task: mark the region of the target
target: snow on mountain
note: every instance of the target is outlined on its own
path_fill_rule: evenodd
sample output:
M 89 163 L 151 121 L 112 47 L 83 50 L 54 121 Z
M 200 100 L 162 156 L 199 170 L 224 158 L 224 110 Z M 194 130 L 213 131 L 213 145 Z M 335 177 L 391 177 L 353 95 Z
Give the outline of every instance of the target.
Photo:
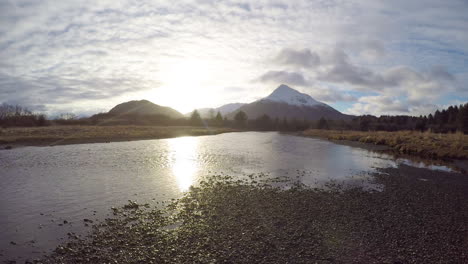
M 267 100 L 277 102 L 286 103 L 290 105 L 301 106 L 307 106 L 312 107 L 310 106 L 326 105 L 313 99 L 310 95 L 308 95 L 300 92 L 287 86 L 287 85 L 282 84 L 277 88 L 268 96 L 259 100 Z
M 242 111 L 247 115 L 249 119 L 256 119 L 265 115 L 267 115 L 271 118 L 294 120 L 303 120 L 316 121 L 323 117 L 324 118 L 334 120 L 343 120 L 350 119 L 351 117 L 340 112 L 326 104 L 315 100 L 310 96 L 293 89 L 286 85 L 282 84 L 272 92 L 269 96 L 251 103 L 244 105 L 237 110 L 227 115 L 227 118 L 233 119 L 237 112 Z

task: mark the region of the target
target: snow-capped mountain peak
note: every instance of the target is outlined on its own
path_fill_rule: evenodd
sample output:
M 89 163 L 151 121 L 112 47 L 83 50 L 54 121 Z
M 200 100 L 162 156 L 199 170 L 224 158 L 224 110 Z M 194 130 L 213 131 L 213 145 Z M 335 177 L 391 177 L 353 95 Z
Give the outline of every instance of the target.
M 261 100 L 266 100 L 278 102 L 285 103 L 292 105 L 303 106 L 313 106 L 322 105 L 324 104 L 315 100 L 309 95 L 300 92 L 286 85 L 282 84 L 277 88 L 268 96 Z

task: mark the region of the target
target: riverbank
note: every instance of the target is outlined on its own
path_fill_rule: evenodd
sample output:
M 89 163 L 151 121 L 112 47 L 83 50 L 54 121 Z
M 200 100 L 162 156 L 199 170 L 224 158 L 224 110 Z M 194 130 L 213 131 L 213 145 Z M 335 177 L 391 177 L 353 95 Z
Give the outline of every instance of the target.
M 0 129 L 0 145 L 6 146 L 36 146 L 59 145 L 71 144 L 94 143 L 100 143 L 122 141 L 169 138 L 187 136 L 213 135 L 217 134 L 238 131 L 230 128 L 205 128 L 203 127 L 167 126 L 77 126 L 50 126 L 46 127 L 18 128 L 6 128 Z
M 451 134 L 439 134 L 427 132 L 407 131 L 386 132 L 384 131 L 370 131 L 366 132 L 358 131 L 319 130 L 315 129 L 309 129 L 300 134 L 304 136 L 324 138 L 334 141 L 351 141 L 364 143 L 368 143 L 376 145 L 387 146 L 397 153 L 413 155 L 424 158 L 437 159 L 468 159 L 468 136 L 461 133 Z
M 371 191 L 331 184 L 326 191 L 299 186 L 286 190 L 271 187 L 258 178 L 252 178 L 252 182 L 243 182 L 225 177 L 212 178 L 189 191 L 185 196 L 166 207 L 152 208 L 132 202 L 121 208 L 113 209 L 114 217 L 95 225 L 89 237 L 82 239 L 70 234 L 71 241 L 57 248 L 54 253 L 35 263 L 242 263 L 456 263 L 466 263 L 468 208 L 467 198 L 468 179 L 459 174 L 439 172 L 406 166 L 396 168 L 382 169 L 375 176 L 375 182 L 383 186 L 382 191 Z

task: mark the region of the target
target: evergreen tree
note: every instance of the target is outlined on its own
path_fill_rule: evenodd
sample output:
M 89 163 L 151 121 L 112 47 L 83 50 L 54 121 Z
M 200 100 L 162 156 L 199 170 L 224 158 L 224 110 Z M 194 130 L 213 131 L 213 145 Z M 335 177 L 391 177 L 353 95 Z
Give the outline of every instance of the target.
M 424 131 L 426 128 L 426 120 L 424 118 L 420 117 L 416 122 L 415 129 L 420 131 Z
M 271 119 L 267 114 L 263 114 L 261 117 L 257 118 L 256 123 L 257 127 L 263 130 L 269 130 L 271 127 Z
M 241 126 L 245 126 L 246 122 L 248 119 L 247 114 L 245 112 L 241 111 L 240 111 L 234 116 L 234 120 L 235 120 L 237 125 Z
M 215 116 L 215 121 L 216 125 L 221 126 L 223 125 L 223 118 L 220 112 L 218 110 L 216 117 Z
M 439 125 L 443 122 L 440 121 L 442 120 L 440 111 L 439 110 L 435 110 L 437 111 L 434 114 L 434 124 Z
M 196 110 L 194 110 L 191 115 L 190 120 L 190 124 L 194 126 L 198 126 L 202 125 L 202 120 L 200 115 L 198 111 Z
M 462 105 L 460 106 L 457 117 L 457 126 L 458 130 L 464 133 L 468 133 L 468 103 L 464 105 Z
M 327 120 L 325 118 L 321 117 L 318 122 L 317 127 L 319 129 L 329 129 L 329 126 Z
M 458 113 L 458 106 L 452 107 L 454 106 L 450 106 L 447 110 L 448 114 L 448 122 L 449 124 L 453 124 L 457 122 L 456 121 Z
M 434 124 L 434 118 L 432 114 L 429 114 L 428 118 L 428 122 L 427 123 L 431 125 L 432 124 Z
M 359 129 L 362 131 L 368 131 L 369 129 L 370 124 L 370 120 L 366 118 L 362 118 L 359 123 Z

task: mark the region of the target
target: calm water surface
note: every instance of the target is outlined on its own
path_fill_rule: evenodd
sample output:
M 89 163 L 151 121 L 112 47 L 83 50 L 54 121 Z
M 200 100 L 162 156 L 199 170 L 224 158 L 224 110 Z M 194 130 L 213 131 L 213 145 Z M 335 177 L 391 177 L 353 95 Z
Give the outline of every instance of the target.
M 413 164 L 407 160 L 394 160 L 391 156 L 316 139 L 273 133 L 246 132 L 223 134 L 214 136 L 188 137 L 170 139 L 41 147 L 26 147 L 0 152 L 0 260 L 15 257 L 30 258 L 39 256 L 57 246 L 68 232 L 85 233 L 88 227 L 84 226 L 83 219 L 104 219 L 111 206 L 123 205 L 128 200 L 136 200 L 140 202 L 156 202 L 178 197 L 205 175 L 224 174 L 240 177 L 253 173 L 266 173 L 272 177 L 287 176 L 308 185 L 319 185 L 332 179 L 361 184 L 375 168 L 396 166 L 400 163 Z M 441 170 L 445 167 L 434 167 Z

